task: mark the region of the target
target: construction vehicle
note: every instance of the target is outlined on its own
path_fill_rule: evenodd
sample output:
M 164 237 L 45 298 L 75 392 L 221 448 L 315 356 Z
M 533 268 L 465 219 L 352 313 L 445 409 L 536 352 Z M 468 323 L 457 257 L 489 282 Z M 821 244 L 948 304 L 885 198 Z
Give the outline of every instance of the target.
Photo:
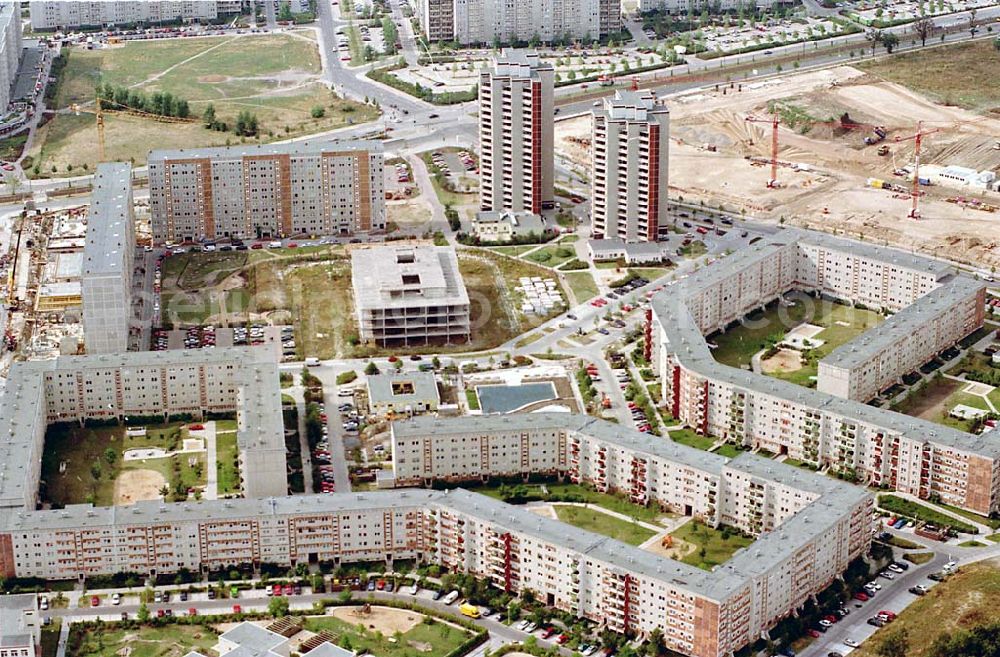
M 886 139 L 887 132 L 884 126 L 875 126 L 873 129 L 873 134 L 864 137 L 863 142 L 866 145 L 873 145 Z
M 886 156 L 890 154 L 890 149 L 888 145 L 884 144 L 878 148 L 877 153 L 880 156 Z
M 605 75 L 600 75 L 597 79 L 599 86 L 611 86 L 614 84 L 614 80 L 613 76 Z

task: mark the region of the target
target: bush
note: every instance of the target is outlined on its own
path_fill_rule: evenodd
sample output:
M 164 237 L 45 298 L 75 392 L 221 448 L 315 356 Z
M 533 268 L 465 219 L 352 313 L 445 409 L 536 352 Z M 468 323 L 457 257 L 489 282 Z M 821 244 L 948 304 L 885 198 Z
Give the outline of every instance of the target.
M 316 106 L 312 108 L 311 113 L 312 118 L 317 119 L 323 118 L 325 116 L 326 112 L 325 108 L 321 106 Z
M 352 382 L 356 380 L 358 376 L 355 371 L 351 370 L 351 371 L 344 372 L 337 375 L 336 380 L 336 385 L 344 385 Z

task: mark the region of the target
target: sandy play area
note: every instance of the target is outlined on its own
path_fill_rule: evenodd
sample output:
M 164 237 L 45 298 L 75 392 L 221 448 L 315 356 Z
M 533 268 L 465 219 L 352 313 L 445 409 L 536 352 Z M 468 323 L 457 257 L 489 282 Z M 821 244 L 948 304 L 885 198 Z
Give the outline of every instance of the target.
M 160 490 L 166 483 L 165 478 L 158 471 L 142 469 L 143 470 L 127 470 L 121 473 L 114 483 L 114 505 L 126 505 L 139 501 L 160 499 Z
M 424 616 L 419 613 L 407 610 L 380 606 L 370 606 L 371 613 L 366 614 L 360 613 L 362 606 L 340 606 L 332 609 L 332 615 L 341 620 L 356 625 L 361 623 L 368 629 L 380 632 L 386 636 L 391 636 L 397 632 L 404 633 L 410 630 L 423 620 Z
M 695 551 L 696 545 L 666 535 L 660 540 L 649 543 L 643 549 L 657 555 L 676 560 L 679 560 Z M 669 539 L 669 546 L 663 542 Z
M 800 352 L 793 349 L 780 349 L 775 355 L 769 358 L 761 360 L 761 368 L 764 373 L 768 374 L 778 372 L 788 372 L 800 370 L 802 366 L 802 360 Z

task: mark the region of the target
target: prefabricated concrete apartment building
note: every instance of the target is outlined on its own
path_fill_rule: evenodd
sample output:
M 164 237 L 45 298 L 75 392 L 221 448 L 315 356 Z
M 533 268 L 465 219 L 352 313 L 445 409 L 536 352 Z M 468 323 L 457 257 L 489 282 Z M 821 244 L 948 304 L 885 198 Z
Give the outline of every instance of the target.
M 470 333 L 470 302 L 459 267 L 455 249 L 451 247 L 415 247 L 385 246 L 353 250 L 351 254 L 354 299 L 361 340 L 383 345 L 416 345 L 468 340 Z
M 277 236 L 350 234 L 385 230 L 386 223 L 383 172 L 384 158 L 382 144 L 376 141 L 309 141 L 284 144 L 256 145 L 198 149 L 151 151 L 148 160 L 152 232 L 156 243 L 174 243 L 232 237 L 244 239 Z
M 81 277 L 85 345 L 87 353 L 113 353 L 128 351 L 129 332 L 133 312 L 132 279 L 136 246 L 134 209 L 131 179 L 131 164 L 119 163 L 100 163 L 96 171 L 88 216 Z
M 661 401 L 672 415 L 701 434 L 789 456 L 815 466 L 827 466 L 856 476 L 861 483 L 884 486 L 926 499 L 934 495 L 946 503 L 987 515 L 1000 509 L 1000 430 L 976 435 L 863 403 L 916 367 L 984 325 L 985 284 L 955 273 L 945 263 L 813 232 L 784 229 L 696 273 L 652 299 L 656 365 L 664 387 Z M 715 360 L 705 339 L 794 289 L 896 313 L 893 317 L 828 355 L 819 364 L 817 390 L 722 364 Z

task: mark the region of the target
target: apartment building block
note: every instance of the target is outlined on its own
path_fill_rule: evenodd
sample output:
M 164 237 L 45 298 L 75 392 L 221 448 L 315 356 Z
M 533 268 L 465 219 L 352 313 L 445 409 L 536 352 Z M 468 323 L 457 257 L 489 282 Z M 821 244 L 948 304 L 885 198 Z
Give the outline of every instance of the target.
M 36 506 L 46 426 L 58 422 L 81 422 L 89 419 L 126 421 L 130 417 L 168 416 L 177 414 L 236 413 L 238 422 L 237 439 L 245 497 L 284 495 L 287 491 L 284 451 L 284 437 L 276 359 L 270 350 L 251 348 L 222 348 L 196 351 L 133 352 L 79 356 L 63 356 L 53 360 L 18 362 L 12 365 L 4 397 L 0 398 L 0 434 L 11 438 L 0 443 L 0 509 L 33 510 Z
M 698 7 L 692 0 L 639 0 L 638 5 L 639 12 L 662 11 L 673 14 L 684 13 Z M 716 11 L 728 12 L 740 9 L 749 9 L 751 5 L 759 9 L 772 9 L 776 3 L 768 0 L 753 0 L 753 2 L 746 2 L 742 0 L 718 0 L 717 4 L 712 6 L 717 7 Z M 792 4 L 794 0 L 779 0 L 779 4 Z
M 349 234 L 383 231 L 386 223 L 383 170 L 383 150 L 380 142 L 356 141 L 350 142 L 319 141 L 167 151 L 152 151 L 148 158 L 151 220 L 154 239 L 157 243 L 195 241 L 231 237 L 246 239 L 281 236 Z
M 553 99 L 554 71 L 552 64 L 543 62 L 535 51 L 505 50 L 494 58 L 490 69 L 481 73 L 479 82 L 480 210 L 541 214 L 543 209 L 554 207 Z
M 470 333 L 470 302 L 459 268 L 454 247 L 385 247 L 353 250 L 351 256 L 354 300 L 361 339 L 381 345 L 401 345 L 443 343 L 468 340 Z
M 31 27 L 33 31 L 168 22 L 179 20 L 185 22 L 214 20 L 220 16 L 240 11 L 239 3 L 227 0 L 30 0 L 29 5 Z
M 862 481 L 927 498 L 934 495 L 951 504 L 987 515 L 1000 509 L 1000 431 L 972 435 L 917 418 L 874 407 L 823 390 L 857 391 L 874 379 L 870 373 L 877 363 L 879 380 L 893 382 L 934 346 L 950 346 L 981 325 L 982 284 L 952 273 L 945 264 L 894 251 L 804 231 L 782 230 L 665 290 L 653 298 L 656 360 L 663 383 L 663 400 L 671 414 L 701 434 L 785 454 L 817 466 L 831 466 Z M 862 336 L 855 362 L 835 351 L 819 363 L 818 389 L 805 388 L 789 382 L 722 365 L 714 359 L 705 338 L 794 289 L 896 312 L 883 339 L 878 326 Z M 905 330 L 912 334 L 926 331 L 932 338 L 898 342 L 894 337 Z M 882 357 L 891 348 L 899 352 L 894 359 Z
M 11 95 L 16 79 L 23 51 L 22 34 L 23 28 L 20 16 L 20 8 L 19 3 L 8 1 L 0 2 L 0 110 L 5 110 L 13 99 Z
M 421 30 L 428 40 L 456 41 L 461 44 L 509 44 L 529 42 L 535 39 L 545 43 L 578 39 L 586 41 L 596 40 L 622 31 L 620 0 L 521 0 L 513 3 L 494 0 L 418 0 L 416 11 Z
M 697 657 L 722 657 L 746 645 L 834 579 L 855 558 L 865 551 L 870 543 L 872 496 L 859 488 L 748 454 L 731 459 L 673 444 L 673 457 L 710 469 L 726 514 L 771 517 L 775 527 L 759 534 L 757 542 L 710 572 L 555 521 L 472 492 L 405 489 L 385 492 L 206 501 L 170 504 L 143 502 L 115 509 L 78 505 L 58 510 L 0 511 L 0 575 L 75 579 L 118 571 L 168 575 L 182 568 L 204 572 L 247 564 L 345 563 L 412 559 L 480 577 L 513 594 L 531 590 L 546 604 L 577 614 L 615 631 L 647 634 L 659 628 L 669 649 Z M 486 418 L 458 418 L 448 421 L 420 419 L 394 424 L 394 440 L 433 440 L 435 451 L 461 445 L 468 434 L 517 449 L 528 438 L 544 444 L 552 434 L 599 435 L 611 458 L 634 459 L 648 440 L 636 432 L 582 416 L 534 414 Z
M 112 353 L 128 351 L 131 321 L 133 317 L 133 275 L 136 244 L 135 237 L 135 222 L 130 163 L 102 163 L 97 167 L 91 196 L 81 274 L 84 336 L 87 353 Z
M 595 239 L 620 239 L 628 243 L 657 240 L 659 227 L 666 224 L 668 203 L 669 111 L 665 105 L 658 102 L 654 94 L 648 91 L 617 91 L 613 98 L 605 98 L 602 108 L 592 113 L 591 170 L 591 202 L 592 234 Z
M 37 657 L 41 652 L 41 634 L 42 620 L 38 607 L 38 596 L 32 592 L 21 594 L 9 594 L 0 596 L 0 657 Z

